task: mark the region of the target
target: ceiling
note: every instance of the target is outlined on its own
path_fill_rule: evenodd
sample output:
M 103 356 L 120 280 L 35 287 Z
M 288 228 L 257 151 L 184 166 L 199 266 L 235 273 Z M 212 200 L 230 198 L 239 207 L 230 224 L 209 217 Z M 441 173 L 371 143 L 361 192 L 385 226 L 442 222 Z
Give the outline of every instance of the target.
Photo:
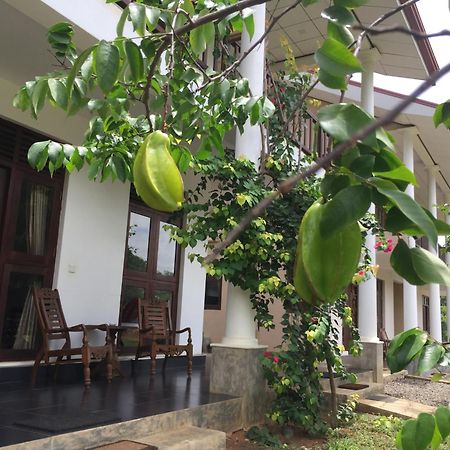
M 307 7 L 299 6 L 282 17 L 277 23 L 269 35 L 268 44 L 268 51 L 274 63 L 282 62 L 285 58 L 285 53 L 280 42 L 283 37 L 287 39 L 298 63 L 309 65 L 314 64 L 313 54 L 319 47 L 326 35 L 327 20 L 321 17 L 321 12 L 330 5 L 330 1 L 321 0 L 317 3 Z M 394 34 L 380 35 L 370 38 L 371 47 L 376 47 L 382 56 L 375 68 L 375 72 L 388 75 L 419 79 L 423 79 L 438 68 L 429 46 L 428 40 L 422 41 L 419 46 L 413 38 L 405 34 Z M 384 14 L 395 9 L 398 5 L 396 0 L 370 0 L 366 5 L 356 9 L 356 21 L 366 26 Z M 414 5 L 406 16 L 401 13 L 394 15 L 383 22 L 383 26 L 398 25 L 415 29 L 419 29 L 423 26 Z M 267 3 L 267 21 L 278 15 L 285 9 L 293 4 L 295 0 L 272 0 Z

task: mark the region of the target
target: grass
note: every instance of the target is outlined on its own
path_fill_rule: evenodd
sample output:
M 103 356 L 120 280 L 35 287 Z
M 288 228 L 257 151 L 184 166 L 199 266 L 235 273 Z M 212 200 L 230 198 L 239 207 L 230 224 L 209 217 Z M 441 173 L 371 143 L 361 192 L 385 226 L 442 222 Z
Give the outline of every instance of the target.
M 345 427 L 335 429 L 330 432 L 328 442 L 322 449 L 333 450 L 396 450 L 395 439 L 397 433 L 403 425 L 403 420 L 393 417 L 378 416 L 366 414 L 357 414 L 354 422 Z

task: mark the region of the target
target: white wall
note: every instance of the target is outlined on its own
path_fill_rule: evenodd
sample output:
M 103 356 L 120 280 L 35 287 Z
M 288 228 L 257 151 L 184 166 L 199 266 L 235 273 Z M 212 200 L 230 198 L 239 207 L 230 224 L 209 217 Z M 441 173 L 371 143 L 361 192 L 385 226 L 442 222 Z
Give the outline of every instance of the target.
M 86 323 L 90 324 L 111 323 L 118 323 L 127 226 L 129 195 L 129 183 L 111 182 L 100 183 L 92 182 L 87 179 L 87 170 L 66 177 L 60 221 L 59 235 L 55 268 L 54 287 L 59 289 L 63 307 L 68 324 Z

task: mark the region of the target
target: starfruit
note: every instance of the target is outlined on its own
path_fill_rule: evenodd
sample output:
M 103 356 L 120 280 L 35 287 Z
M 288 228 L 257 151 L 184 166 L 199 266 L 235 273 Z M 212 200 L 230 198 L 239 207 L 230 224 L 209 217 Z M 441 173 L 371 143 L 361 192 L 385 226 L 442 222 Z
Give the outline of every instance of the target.
M 134 185 L 138 194 L 147 205 L 156 210 L 168 212 L 173 212 L 177 210 L 181 207 L 183 202 L 184 188 L 183 181 L 179 170 L 170 152 L 170 140 L 167 134 L 160 131 L 154 131 L 147 136 L 139 149 L 134 162 L 133 169 Z
M 319 200 L 313 204 L 306 212 L 300 225 L 299 231 L 294 274 L 294 284 L 299 295 L 308 303 L 317 305 L 336 301 L 347 286 L 351 281 L 359 263 L 362 241 L 360 229 L 356 221 L 339 231 L 327 236 L 322 236 L 319 228 L 324 206 Z

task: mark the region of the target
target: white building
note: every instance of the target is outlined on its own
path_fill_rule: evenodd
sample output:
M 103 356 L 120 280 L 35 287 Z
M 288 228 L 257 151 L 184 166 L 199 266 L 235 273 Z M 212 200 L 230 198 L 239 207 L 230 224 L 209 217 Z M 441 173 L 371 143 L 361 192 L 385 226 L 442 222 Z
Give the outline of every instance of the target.
M 168 217 L 142 205 L 130 190 L 129 184 L 107 182 L 102 184 L 88 181 L 85 171 L 51 178 L 45 172 L 37 173 L 27 166 L 26 152 L 30 144 L 45 136 L 80 145 L 90 115 L 85 110 L 70 118 L 47 106 L 38 121 L 12 107 L 12 98 L 24 82 L 49 71 L 53 63 L 46 41 L 46 28 L 59 21 L 68 20 L 76 25 L 78 47 L 86 47 L 99 39 L 112 39 L 121 11 L 117 5 L 98 0 L 85 0 L 82 7 L 72 0 L 0 0 L 0 52 L 2 59 L 0 67 L 0 358 L 2 367 L 12 365 L 14 361 L 31 362 L 35 343 L 32 337 L 23 340 L 23 334 L 33 336 L 33 330 L 26 323 L 27 306 L 30 301 L 29 286 L 36 284 L 58 287 L 68 323 L 130 323 L 136 320 L 136 297 L 170 300 L 177 327 L 191 326 L 193 332 L 194 354 L 201 354 L 203 329 L 211 330 L 211 323 L 221 323 L 212 341 L 223 343 L 218 348 L 259 349 L 268 337 L 256 337 L 252 312 L 245 293 L 236 288 L 228 289 L 228 299 L 222 301 L 222 310 L 208 311 L 204 325 L 205 273 L 198 263 L 189 263 L 184 252 L 176 247 L 162 227 Z M 439 295 L 446 295 L 445 287 L 433 286 L 417 290 L 396 277 L 380 257 L 380 284 L 373 280 L 361 287 L 358 308 L 363 341 L 378 344 L 377 333 L 381 322 L 390 336 L 406 327 L 426 326 L 421 317 L 428 317 L 431 334 L 439 338 Z M 442 129 L 433 130 L 430 118 L 432 106 L 416 102 L 393 126 L 405 162 L 418 176 L 420 187 L 415 193 L 420 202 L 433 208 L 436 203 L 442 203 L 449 192 L 450 166 L 444 152 L 446 132 Z M 393 39 L 372 38 L 372 48 L 364 50 L 364 69 L 361 92 L 352 86 L 347 97 L 352 101 L 360 101 L 369 112 L 374 108 L 372 71 L 408 77 L 423 78 L 438 69 L 427 39 L 417 44 L 411 37 L 402 35 Z M 284 17 L 269 36 L 267 48 L 276 66 L 285 57 L 278 39 L 280 34 L 287 37 L 299 62 L 310 63 L 312 55 L 326 31 L 326 22 L 319 17 L 326 1 L 305 9 L 300 8 Z M 241 74 L 249 78 L 254 95 L 262 92 L 264 75 L 264 45 L 241 66 Z M 371 1 L 359 11 L 361 23 L 366 24 L 397 5 L 395 0 Z M 290 2 L 283 0 L 268 5 L 255 7 L 255 40 L 264 30 L 265 24 L 277 7 L 277 13 Z M 241 137 L 238 133 L 234 144 L 237 154 L 244 153 L 256 163 L 259 154 L 248 154 L 246 142 L 254 143 L 261 135 L 249 126 Z M 415 29 L 420 29 L 420 18 L 414 5 L 408 13 L 395 20 Z M 391 94 L 377 93 L 374 105 L 386 110 L 397 100 Z M 326 100 L 334 100 L 336 96 L 323 90 L 316 94 Z M 251 46 L 248 36 L 243 35 L 241 51 Z M 423 315 L 424 307 L 429 298 L 429 315 Z M 402 308 L 402 297 L 414 307 Z M 430 167 L 428 182 L 426 167 Z

